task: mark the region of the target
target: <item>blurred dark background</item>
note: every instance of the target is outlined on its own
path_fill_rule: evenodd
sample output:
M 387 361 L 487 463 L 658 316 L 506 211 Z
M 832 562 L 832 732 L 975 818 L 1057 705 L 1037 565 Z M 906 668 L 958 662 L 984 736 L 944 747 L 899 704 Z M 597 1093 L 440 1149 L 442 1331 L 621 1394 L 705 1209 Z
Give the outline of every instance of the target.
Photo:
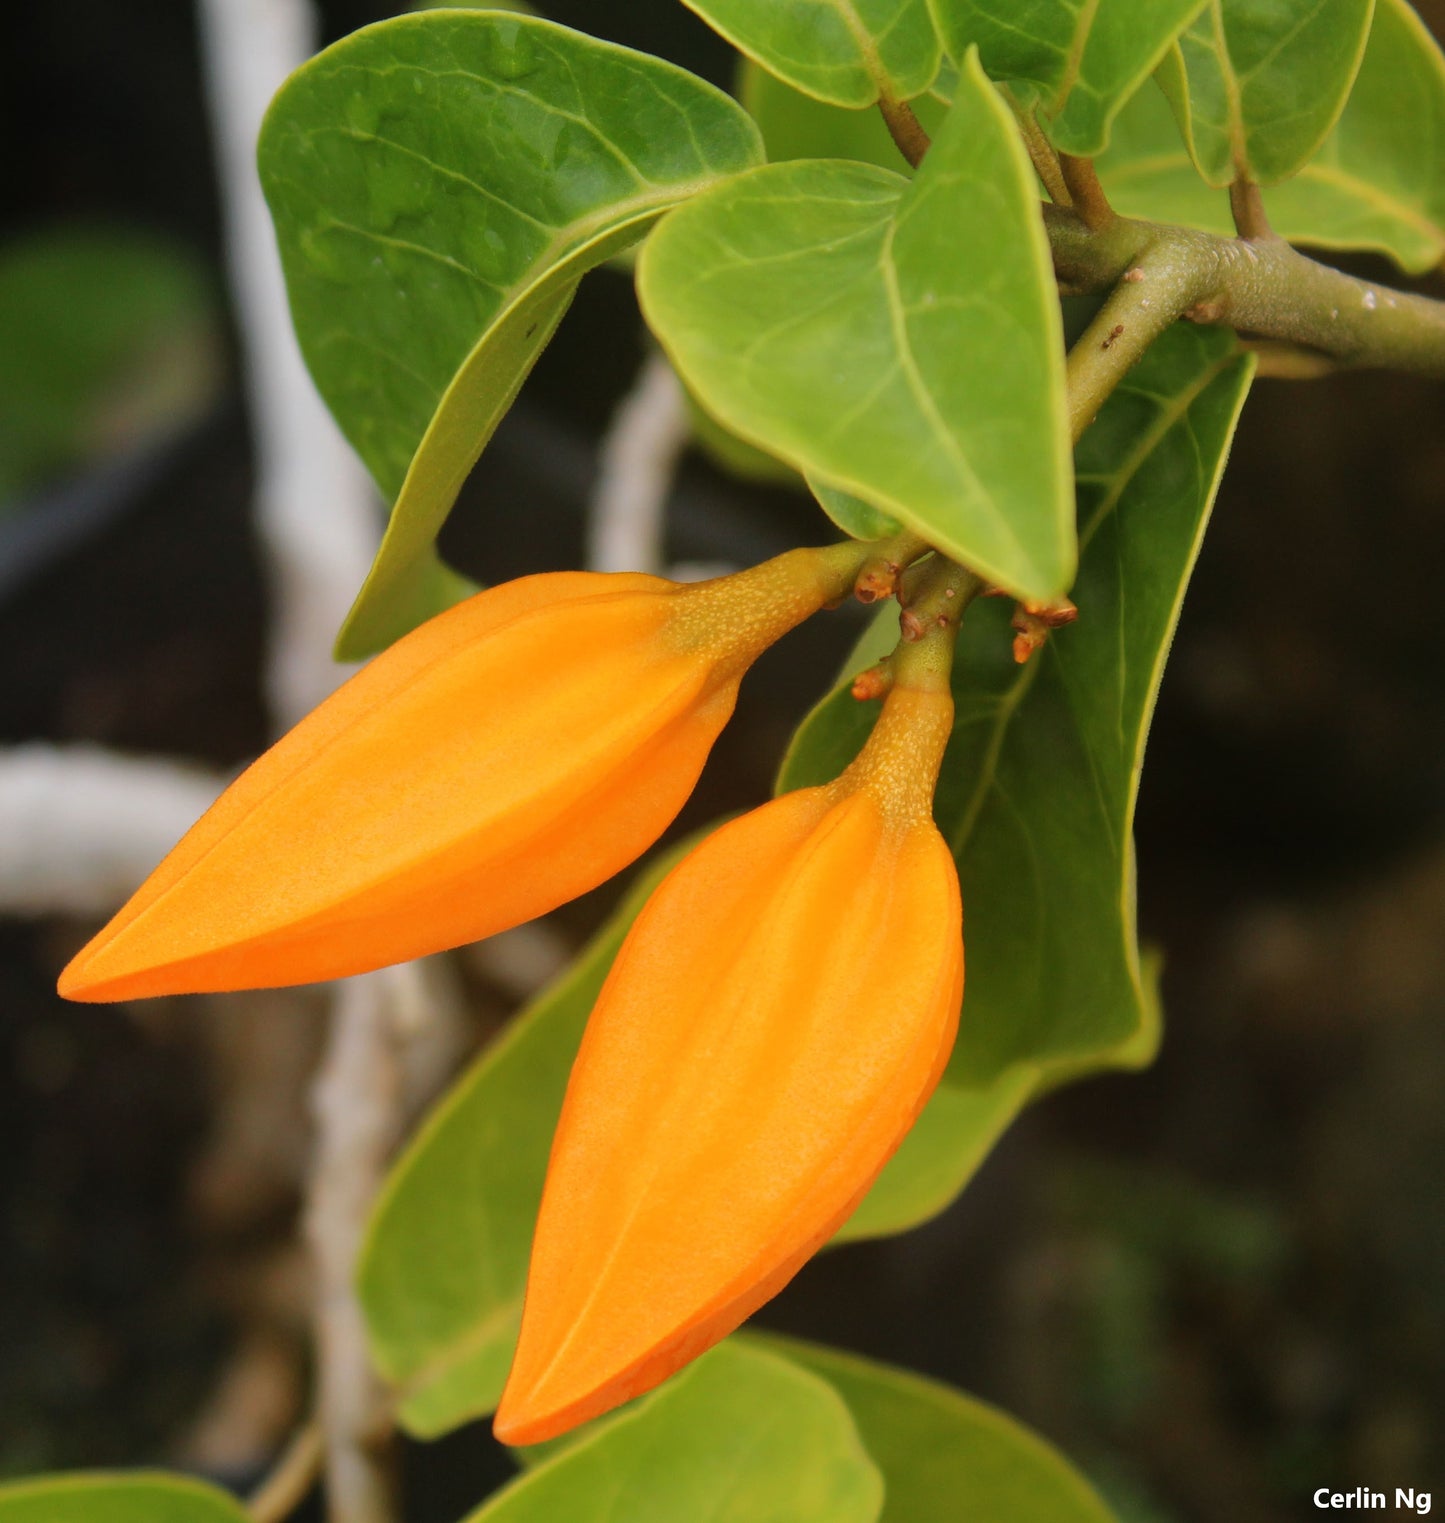
M 821 1258 L 760 1318 L 946 1377 L 1036 1425 L 1086 1467 L 1133 1523 L 1302 1518 L 1316 1486 L 1445 1489 L 1445 1104 L 1445 695 L 1439 581 L 1445 562 L 1445 390 L 1407 377 L 1360 375 L 1256 386 L 1188 602 L 1155 723 L 1138 824 L 1143 933 L 1167 950 L 1165 1048 L 1143 1076 L 1100 1078 L 1058 1094 L 1024 1116 L 956 1207 L 921 1232 Z M 0 205 L 0 743 L 83 741 L 236 768 L 267 741 L 260 675 L 266 598 L 249 522 L 251 461 L 224 285 L 221 230 L 192 10 L 179 0 L 7 7 L 0 67 L 7 193 Z M 304 1084 L 316 1043 L 315 1012 L 288 995 L 233 1013 L 182 1000 L 136 1009 L 64 1006 L 52 993 L 56 971 L 94 926 L 53 917 L 0 919 L 0 1477 L 68 1467 L 181 1461 L 243 1483 L 294 1418 L 303 1388 L 301 1271 L 291 1242 L 306 1143 Z M 628 279 L 607 269 L 594 274 L 464 495 L 443 542 L 453 562 L 485 580 L 579 561 L 596 440 L 645 352 Z M 846 610 L 795 636 L 759 666 L 684 824 L 760 800 L 791 724 L 831 677 L 857 627 Z M 747 563 L 827 532 L 802 497 L 744 486 L 689 455 L 670 504 L 670 556 Z M 549 15 L 728 81 L 728 50 L 675 0 L 556 0 Z M 417 1523 L 452 1523 L 506 1470 L 480 1426 L 405 1459 Z M 34 320 L 62 271 L 94 269 L 65 346 L 38 339 Z M 467 967 L 480 1041 L 516 996 L 493 967 Z M 361 0 L 323 5 L 327 41 L 389 12 Z M 559 940 L 575 943 L 606 909 L 602 893 L 554 918 Z M 259 1115 L 246 1111 L 259 1072 L 281 1074 Z M 74 400 L 115 354 L 105 387 Z M 1445 7 L 1420 6 L 1438 33 Z

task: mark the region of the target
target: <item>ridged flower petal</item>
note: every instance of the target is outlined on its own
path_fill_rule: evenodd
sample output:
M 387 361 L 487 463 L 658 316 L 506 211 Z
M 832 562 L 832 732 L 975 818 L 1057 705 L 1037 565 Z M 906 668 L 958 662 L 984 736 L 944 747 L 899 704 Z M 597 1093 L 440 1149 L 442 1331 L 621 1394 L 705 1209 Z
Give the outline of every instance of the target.
M 93 1000 L 301 983 L 348 975 L 472 941 L 530 919 L 592 888 L 633 860 L 666 828 L 686 799 L 732 706 L 742 671 L 759 650 L 819 604 L 827 593 L 816 573 L 793 560 L 781 576 L 765 568 L 697 588 L 647 576 L 564 573 L 530 577 L 484 592 L 422 626 L 352 678 L 238 779 L 61 977 L 62 995 Z
M 781 1287 L 847 1217 L 909 1129 L 939 1078 L 956 1033 L 963 969 L 959 892 L 953 859 L 927 813 L 912 807 L 915 783 L 895 776 L 896 755 L 860 787 L 837 785 L 790 794 L 720 829 L 679 865 L 654 894 L 627 939 L 589 1021 L 557 1131 L 534 1245 L 519 1348 L 495 1427 L 506 1443 L 539 1442 L 645 1391 L 720 1338 Z

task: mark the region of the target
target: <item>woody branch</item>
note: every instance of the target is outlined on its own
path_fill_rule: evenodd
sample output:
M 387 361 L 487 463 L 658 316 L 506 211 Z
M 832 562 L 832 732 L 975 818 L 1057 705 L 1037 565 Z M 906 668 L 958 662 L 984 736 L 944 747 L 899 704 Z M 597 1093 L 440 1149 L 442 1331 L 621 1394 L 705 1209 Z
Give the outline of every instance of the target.
M 1130 320 L 1157 321 L 1165 306 L 1154 305 L 1148 279 L 1129 285 L 1131 271 L 1170 272 L 1169 300 L 1191 321 L 1228 327 L 1250 336 L 1281 341 L 1325 356 L 1342 368 L 1385 367 L 1445 378 L 1445 302 L 1391 289 L 1319 264 L 1277 237 L 1226 238 L 1186 228 L 1117 217 L 1094 229 L 1071 210 L 1045 205 L 1042 210 L 1058 278 L 1065 288 L 1077 292 L 1111 292 L 1118 298 L 1113 325 L 1124 324 L 1125 354 L 1133 349 Z

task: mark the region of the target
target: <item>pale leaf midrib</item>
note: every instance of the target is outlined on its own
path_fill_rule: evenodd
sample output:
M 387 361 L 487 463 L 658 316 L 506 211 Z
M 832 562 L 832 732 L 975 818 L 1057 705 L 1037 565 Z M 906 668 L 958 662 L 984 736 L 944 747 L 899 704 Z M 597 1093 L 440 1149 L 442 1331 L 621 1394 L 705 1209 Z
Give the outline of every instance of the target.
M 511 1326 L 520 1314 L 522 1298 L 519 1294 L 500 1302 L 484 1316 L 469 1324 L 464 1333 L 448 1340 L 441 1350 L 425 1357 L 421 1363 L 399 1383 L 399 1394 L 403 1403 L 408 1403 L 485 1351 L 488 1345 Z
M 1089 35 L 1101 0 L 1086 0 L 1080 9 L 1069 47 L 1065 55 L 1064 69 L 1057 94 L 1049 114 L 1056 117 L 1062 110 L 1078 79 Z

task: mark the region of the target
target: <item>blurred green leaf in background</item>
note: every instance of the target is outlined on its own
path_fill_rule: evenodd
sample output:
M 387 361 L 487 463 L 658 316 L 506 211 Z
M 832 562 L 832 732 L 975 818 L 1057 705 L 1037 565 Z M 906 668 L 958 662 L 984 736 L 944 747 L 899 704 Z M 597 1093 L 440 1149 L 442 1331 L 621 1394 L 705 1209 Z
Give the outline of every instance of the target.
M 218 399 L 225 376 L 218 295 L 203 264 L 185 249 L 162 238 L 130 229 L 99 226 L 39 230 L 0 247 L 0 512 L 23 496 L 99 460 L 173 435 L 206 414 Z

